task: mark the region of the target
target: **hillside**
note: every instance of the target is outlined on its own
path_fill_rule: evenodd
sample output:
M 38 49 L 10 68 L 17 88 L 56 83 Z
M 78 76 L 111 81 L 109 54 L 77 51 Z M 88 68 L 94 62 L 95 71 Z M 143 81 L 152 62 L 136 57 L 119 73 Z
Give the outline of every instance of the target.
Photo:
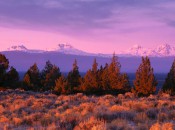
M 164 130 L 171 130 L 175 129 L 175 101 L 175 97 L 170 97 L 169 95 L 165 94 L 154 96 L 152 95 L 147 98 L 138 98 L 134 97 L 132 93 L 127 93 L 124 95 L 119 94 L 118 96 L 107 95 L 98 97 L 94 96 L 87 96 L 80 93 L 75 95 L 71 95 L 65 96 L 63 95 L 59 96 L 52 94 L 48 92 L 43 93 L 39 93 L 27 91 L 15 90 L 8 90 L 0 93 L 0 129 L 16 129 L 20 130 L 27 129 L 52 129 L 87 130 L 115 130 L 149 130 L 147 129 L 154 130 L 162 128 Z
M 25 72 L 29 67 L 35 63 L 37 63 L 41 70 L 44 66 L 46 61 L 50 60 L 53 63 L 60 67 L 61 71 L 63 72 L 67 72 L 71 70 L 72 68 L 72 64 L 75 59 L 77 59 L 79 68 L 81 72 L 85 72 L 89 69 L 90 69 L 93 62 L 94 58 L 96 58 L 99 66 L 100 68 L 100 65 L 105 65 L 105 63 L 110 63 L 112 54 L 92 53 L 86 52 L 78 49 L 69 44 L 58 44 L 57 48 L 53 48 L 45 50 L 37 50 L 29 49 L 23 45 L 13 46 L 9 47 L 7 50 L 1 51 L 1 53 L 6 55 L 6 56 L 9 60 L 11 65 L 15 67 L 18 71 Z M 167 73 L 174 59 L 175 51 L 175 47 L 168 44 L 163 44 L 155 48 L 150 49 L 142 47 L 143 46 L 136 45 L 129 49 L 125 51 L 116 53 L 122 66 L 121 70 L 124 72 L 131 73 L 135 73 L 136 70 L 141 61 L 141 56 L 146 56 L 146 55 L 150 57 L 153 68 L 155 68 L 155 73 Z
M 85 72 L 89 69 L 90 69 L 93 62 L 94 58 L 96 58 L 99 66 L 100 68 L 100 65 L 105 65 L 103 64 L 108 63 L 111 61 L 111 57 L 91 56 L 80 55 L 64 54 L 59 52 L 55 52 L 35 53 L 29 53 L 21 51 L 3 51 L 5 52 L 1 52 L 6 55 L 6 56 L 9 60 L 11 65 L 15 67 L 18 71 L 27 71 L 29 67 L 35 63 L 37 63 L 40 69 L 43 69 L 44 66 L 46 61 L 49 60 L 54 64 L 55 64 L 60 67 L 61 71 L 63 72 L 67 72 L 71 70 L 72 69 L 72 65 L 74 60 L 77 59 L 80 72 Z M 155 73 L 167 73 L 169 70 L 174 59 L 174 57 L 150 57 L 151 62 L 153 67 L 155 71 Z M 128 73 L 135 73 L 136 70 L 141 62 L 141 57 L 131 56 L 133 57 L 119 57 L 119 62 L 120 62 L 122 66 L 121 70 Z

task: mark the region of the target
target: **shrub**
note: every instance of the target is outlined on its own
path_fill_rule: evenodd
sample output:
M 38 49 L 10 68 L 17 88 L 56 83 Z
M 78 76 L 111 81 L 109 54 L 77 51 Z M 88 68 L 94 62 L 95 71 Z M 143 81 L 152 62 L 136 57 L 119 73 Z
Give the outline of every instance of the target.
M 117 120 L 113 120 L 110 124 L 107 124 L 107 129 L 112 130 L 133 130 L 132 126 L 128 124 L 130 123 L 126 120 L 124 119 L 115 119 Z
M 175 127 L 173 123 L 166 123 L 162 124 L 158 123 L 156 123 L 152 125 L 150 129 L 151 130 L 174 130 Z
M 157 119 L 158 114 L 158 110 L 154 108 L 150 108 L 152 109 L 148 109 L 146 113 L 146 114 L 149 118 L 153 120 Z
M 107 130 L 106 126 L 106 122 L 103 120 L 98 119 L 92 116 L 92 117 L 87 120 L 83 122 L 81 122 L 76 126 L 75 126 L 74 130 Z

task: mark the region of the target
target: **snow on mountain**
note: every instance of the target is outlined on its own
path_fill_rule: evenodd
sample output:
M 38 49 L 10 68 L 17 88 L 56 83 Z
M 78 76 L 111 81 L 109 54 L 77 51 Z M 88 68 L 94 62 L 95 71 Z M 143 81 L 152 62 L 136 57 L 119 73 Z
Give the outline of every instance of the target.
M 28 49 L 23 45 L 18 45 L 12 46 L 6 50 L 4 51 L 20 51 L 30 53 L 42 53 L 46 52 L 44 53 L 49 52 L 57 52 L 65 54 L 80 55 L 82 55 L 93 56 L 97 54 L 90 53 L 74 48 L 72 45 L 68 44 L 58 44 L 57 48 L 52 49 L 40 50 L 36 50 Z
M 156 56 L 157 54 L 154 50 L 154 49 L 147 48 L 143 48 L 143 47 L 139 45 L 135 45 L 127 51 L 126 52 L 131 55 L 136 56 Z
M 139 56 L 143 56 L 158 57 L 175 56 L 175 47 L 171 45 L 167 44 L 162 44 L 157 47 L 152 49 L 148 48 L 145 48 L 139 45 L 135 45 L 129 49 L 116 54 L 117 55 L 121 57 Z M 100 53 L 96 54 L 94 53 L 90 53 L 74 48 L 72 45 L 68 44 L 58 44 L 57 48 L 53 49 L 41 50 L 34 50 L 28 49 L 23 45 L 13 46 L 7 49 L 6 51 L 21 51 L 31 53 L 43 53 L 54 52 L 58 52 L 64 54 L 76 55 L 91 56 L 107 57 L 111 57 L 113 55 L 109 54 L 104 54 Z
M 147 55 L 148 52 L 146 51 L 148 50 L 139 45 L 135 45 L 124 53 L 132 55 L 136 56 L 141 55 Z
M 154 50 L 161 56 L 175 56 L 175 47 L 173 46 L 171 46 L 167 44 L 163 44 L 159 46 Z
M 161 45 L 160 45 L 157 47 L 153 49 L 147 48 L 143 48 L 143 47 L 138 45 L 134 45 L 133 47 L 128 50 L 123 52 L 122 54 L 136 56 L 144 56 L 159 57 L 174 56 L 175 56 L 175 47 L 172 46 L 168 44 L 163 44 Z
M 40 50 L 36 50 L 28 49 L 23 45 L 13 45 L 15 46 L 11 46 L 9 49 L 8 47 L 6 51 L 19 51 L 31 53 L 41 53 L 46 51 Z
M 120 53 L 116 54 L 119 56 L 143 56 L 160 57 L 171 56 L 175 56 L 175 47 L 172 46 L 168 44 L 164 44 L 160 45 L 157 47 L 152 49 L 148 48 L 145 48 L 141 46 L 136 44 L 137 45 L 135 45 L 131 48 L 126 51 L 124 51 Z M 105 54 L 97 53 L 99 54 L 89 53 L 85 52 L 81 50 L 75 48 L 69 44 L 58 44 L 58 48 L 53 51 L 55 51 L 60 52 L 66 54 L 80 55 L 95 56 L 106 57 L 110 57 L 113 55 L 109 54 Z
M 16 46 L 12 46 L 9 48 L 7 48 L 7 51 L 25 51 L 25 52 L 29 50 L 24 46 L 22 45 L 18 45 Z
M 56 49 L 52 49 L 49 51 L 55 52 L 59 52 L 65 54 L 79 55 L 83 55 L 92 56 L 96 54 L 86 52 L 75 48 L 71 45 L 69 44 L 58 44 L 57 48 Z
M 64 50 L 69 49 L 67 50 L 74 49 L 74 48 L 72 45 L 68 44 L 58 44 L 58 49 L 60 50 Z

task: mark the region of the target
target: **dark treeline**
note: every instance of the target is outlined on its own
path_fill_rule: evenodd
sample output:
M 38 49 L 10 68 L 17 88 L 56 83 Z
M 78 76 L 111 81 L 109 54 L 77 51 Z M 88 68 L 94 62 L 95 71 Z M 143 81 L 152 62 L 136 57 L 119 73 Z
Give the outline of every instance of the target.
M 87 94 L 95 94 L 99 95 L 104 94 L 116 94 L 128 92 L 132 92 L 138 96 L 148 96 L 151 94 L 155 94 L 157 83 L 157 81 L 155 77 L 153 68 L 151 66 L 150 59 L 147 57 L 142 57 L 142 61 L 139 67 L 136 72 L 136 76 L 134 82 L 134 86 L 130 86 L 128 75 L 125 73 L 121 73 L 121 65 L 118 60 L 118 58 L 114 54 L 111 60 L 111 63 L 104 66 L 99 66 L 95 58 L 91 68 L 89 69 L 83 77 L 80 74 L 78 65 L 76 59 L 72 65 L 72 69 L 66 77 L 61 73 L 59 67 L 53 64 L 49 61 L 47 61 L 44 68 L 40 71 L 36 63 L 31 66 L 26 72 L 22 81 L 19 81 L 19 75 L 14 67 L 10 67 L 8 59 L 2 54 L 0 54 L 0 90 L 11 89 L 16 89 L 18 88 L 26 90 L 35 91 L 39 92 L 50 91 L 57 94 L 72 94 L 81 92 Z M 168 74 L 162 89 L 162 91 L 170 94 L 175 96 L 175 60 Z

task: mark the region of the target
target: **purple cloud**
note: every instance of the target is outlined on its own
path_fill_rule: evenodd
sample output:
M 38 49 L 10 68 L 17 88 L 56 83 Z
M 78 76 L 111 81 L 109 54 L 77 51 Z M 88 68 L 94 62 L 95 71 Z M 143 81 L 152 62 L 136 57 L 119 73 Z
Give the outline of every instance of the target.
M 104 34 L 108 35 L 119 34 L 130 34 L 140 32 L 150 31 L 155 30 L 158 28 L 164 28 L 175 27 L 175 17 L 173 16 L 175 12 L 175 1 L 171 0 L 108 0 L 29 0 L 18 0 L 18 2 L 15 0 L 7 0 L 5 1 L 0 1 L 0 26 L 19 28 L 27 28 L 35 30 L 43 30 L 47 31 L 60 32 L 67 35 L 85 36 L 88 35 L 99 35 Z

